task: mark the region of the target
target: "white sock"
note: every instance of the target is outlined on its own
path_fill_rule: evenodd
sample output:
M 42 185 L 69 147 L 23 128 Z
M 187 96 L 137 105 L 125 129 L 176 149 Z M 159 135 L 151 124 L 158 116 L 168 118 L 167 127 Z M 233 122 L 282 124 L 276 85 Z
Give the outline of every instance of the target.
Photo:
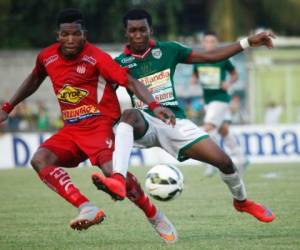
M 246 191 L 245 186 L 242 179 L 240 177 L 238 173 L 239 172 L 236 172 L 232 174 L 225 174 L 221 172 L 220 173 L 221 179 L 226 183 L 228 187 L 234 198 L 235 199 L 241 201 L 245 200 L 246 198 Z
M 121 122 L 118 126 L 116 130 L 115 141 L 115 149 L 113 155 L 113 172 L 121 174 L 126 178 L 128 169 L 129 167 L 129 161 L 131 153 L 133 146 L 134 138 L 133 131 L 133 127 L 127 123 Z
M 246 162 L 246 158 L 237 142 L 235 137 L 230 133 L 229 133 L 223 138 L 225 147 L 227 147 L 230 151 L 231 155 L 235 157 L 238 163 L 242 164 Z

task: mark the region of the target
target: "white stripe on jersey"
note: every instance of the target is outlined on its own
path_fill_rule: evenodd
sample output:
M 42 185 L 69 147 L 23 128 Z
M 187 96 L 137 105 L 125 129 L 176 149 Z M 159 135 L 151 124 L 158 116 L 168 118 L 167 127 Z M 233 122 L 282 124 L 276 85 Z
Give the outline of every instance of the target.
M 103 96 L 105 87 L 107 83 L 106 83 L 105 79 L 101 76 L 99 76 L 97 86 L 97 101 L 99 104 Z

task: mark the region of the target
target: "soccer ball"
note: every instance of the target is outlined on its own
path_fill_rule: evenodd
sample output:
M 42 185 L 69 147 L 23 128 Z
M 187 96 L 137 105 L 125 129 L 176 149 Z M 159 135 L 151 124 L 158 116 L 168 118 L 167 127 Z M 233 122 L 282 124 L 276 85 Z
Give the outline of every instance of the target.
M 174 166 L 167 164 L 160 164 L 153 167 L 147 172 L 146 176 L 145 187 L 148 193 L 154 198 L 161 201 L 168 201 L 175 198 L 179 196 L 183 190 L 184 182 L 184 178 L 180 170 Z

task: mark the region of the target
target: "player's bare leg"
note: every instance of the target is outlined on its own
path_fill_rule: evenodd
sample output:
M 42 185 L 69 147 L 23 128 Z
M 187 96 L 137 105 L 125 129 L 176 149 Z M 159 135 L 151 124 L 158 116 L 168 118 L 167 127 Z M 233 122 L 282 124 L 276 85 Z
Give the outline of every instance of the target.
M 205 162 L 215 166 L 220 170 L 220 174 L 221 178 L 225 183 L 228 187 L 233 196 L 233 203 L 236 210 L 241 212 L 245 212 L 250 214 L 259 220 L 263 222 L 270 222 L 275 219 L 275 214 L 270 210 L 260 204 L 247 199 L 246 193 L 245 186 L 241 178 L 235 168 L 232 161 L 210 138 L 207 138 L 195 144 L 190 148 L 185 151 L 185 155 L 193 159 Z
M 215 126 L 216 125 L 214 125 L 210 123 L 205 123 L 203 126 L 203 128 L 210 136 L 214 141 L 215 142 L 217 143 L 218 139 L 218 132 Z M 211 177 L 215 175 L 218 171 L 216 167 L 212 165 L 205 163 L 206 168 L 204 172 L 204 176 L 207 177 Z
M 156 207 L 151 201 L 147 195 L 143 190 L 136 177 L 132 173 L 128 172 L 126 179 L 126 194 L 127 198 L 143 211 L 148 220 L 151 224 L 160 237 L 167 243 L 175 243 L 178 237 L 177 233 L 175 228 L 168 218 L 160 211 Z M 92 178 L 94 183 L 97 188 L 111 195 L 112 198 L 115 199 L 116 195 L 111 192 L 107 187 L 103 187 L 103 183 L 98 179 L 112 180 L 110 179 L 116 180 L 118 179 L 110 178 L 108 177 L 112 175 L 112 161 L 102 164 L 101 168 L 103 172 L 106 177 L 102 176 L 98 173 L 93 173 Z M 119 181 L 122 182 L 122 180 Z
M 40 148 L 34 155 L 31 163 L 33 167 L 38 174 L 41 180 L 51 189 L 62 197 L 71 204 L 79 209 L 79 215 L 74 219 L 70 223 L 71 228 L 79 230 L 86 229 L 93 225 L 101 223 L 105 217 L 104 212 L 94 205 L 90 203 L 86 197 L 80 193 L 79 189 L 71 182 L 71 178 L 65 170 L 57 165 L 57 156 L 49 150 L 45 148 Z
M 236 165 L 240 175 L 241 177 L 245 173 L 246 169 L 249 164 L 249 160 L 248 159 L 242 151 L 235 138 L 230 131 L 228 122 L 224 122 L 219 129 L 219 133 L 220 135 L 223 139 L 225 147 L 229 149 L 230 153 L 230 157 L 231 156 L 236 158 Z

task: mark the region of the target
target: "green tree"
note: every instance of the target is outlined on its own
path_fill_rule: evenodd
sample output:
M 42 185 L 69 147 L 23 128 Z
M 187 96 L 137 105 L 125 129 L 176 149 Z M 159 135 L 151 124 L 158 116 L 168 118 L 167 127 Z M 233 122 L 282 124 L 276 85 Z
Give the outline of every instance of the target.
M 238 36 L 243 35 L 249 31 L 249 30 L 255 26 L 252 12 L 247 6 L 244 1 L 238 0 L 214 0 L 209 2 L 209 12 L 208 19 L 209 24 L 208 26 L 210 30 L 213 30 L 218 33 L 221 38 L 225 41 L 230 41 L 235 40 Z

